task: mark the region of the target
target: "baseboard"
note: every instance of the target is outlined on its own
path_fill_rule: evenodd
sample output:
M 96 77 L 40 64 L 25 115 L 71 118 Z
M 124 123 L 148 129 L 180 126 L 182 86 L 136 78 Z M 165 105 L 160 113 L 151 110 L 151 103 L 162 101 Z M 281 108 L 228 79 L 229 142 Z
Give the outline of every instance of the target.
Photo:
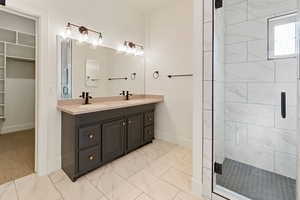
M 158 139 L 159 139 L 170 142 L 171 143 L 177 144 L 181 146 L 187 147 L 188 148 L 192 148 L 192 140 L 181 137 L 179 137 L 171 133 L 164 132 L 156 130 L 155 138 Z
M 1 132 L 0 134 L 8 134 L 14 132 L 25 130 L 32 129 L 35 127 L 34 123 L 24 123 L 26 124 L 21 124 L 10 126 L 3 127 L 1 128 Z

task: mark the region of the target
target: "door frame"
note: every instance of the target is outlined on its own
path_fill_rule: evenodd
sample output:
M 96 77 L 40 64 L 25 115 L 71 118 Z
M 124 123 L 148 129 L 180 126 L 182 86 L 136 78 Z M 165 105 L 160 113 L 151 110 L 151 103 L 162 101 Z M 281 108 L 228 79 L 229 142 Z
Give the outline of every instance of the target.
M 8 1 L 6 6 L 0 6 L 0 10 L 17 15 L 35 20 L 36 24 L 36 44 L 35 85 L 35 167 L 34 172 L 40 175 L 45 175 L 48 173 L 47 144 L 47 130 L 48 132 L 47 121 L 48 116 L 47 113 L 47 101 L 46 97 L 47 89 L 47 77 L 46 73 L 48 62 L 47 63 L 48 33 L 48 16 L 47 12 L 40 9 L 34 8 L 25 3 L 14 1 Z

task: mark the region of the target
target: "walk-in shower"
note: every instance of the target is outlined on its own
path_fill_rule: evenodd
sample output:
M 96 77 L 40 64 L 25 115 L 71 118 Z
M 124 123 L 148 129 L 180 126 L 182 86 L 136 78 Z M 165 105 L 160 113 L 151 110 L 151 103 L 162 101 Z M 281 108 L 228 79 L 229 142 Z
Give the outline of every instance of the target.
M 213 192 L 229 199 L 276 200 L 296 200 L 297 142 L 297 72 L 298 64 L 296 30 L 297 12 L 297 0 L 224 0 L 223 5 L 214 8 L 214 30 L 213 71 L 213 180 Z

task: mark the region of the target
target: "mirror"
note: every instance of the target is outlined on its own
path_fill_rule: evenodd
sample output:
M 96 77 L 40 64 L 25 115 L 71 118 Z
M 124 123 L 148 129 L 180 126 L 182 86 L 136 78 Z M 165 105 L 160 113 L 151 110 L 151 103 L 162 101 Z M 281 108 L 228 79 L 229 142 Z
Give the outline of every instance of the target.
M 122 90 L 129 91 L 134 94 L 145 94 L 145 66 L 144 57 L 125 54 L 111 48 L 100 46 L 96 48 L 91 46 L 90 44 L 82 43 L 78 43 L 78 41 L 72 40 L 65 40 L 58 35 L 57 41 L 58 57 L 58 70 L 60 79 L 58 86 L 59 97 L 62 99 L 77 98 L 85 91 L 89 92 L 94 97 L 99 97 L 118 96 Z

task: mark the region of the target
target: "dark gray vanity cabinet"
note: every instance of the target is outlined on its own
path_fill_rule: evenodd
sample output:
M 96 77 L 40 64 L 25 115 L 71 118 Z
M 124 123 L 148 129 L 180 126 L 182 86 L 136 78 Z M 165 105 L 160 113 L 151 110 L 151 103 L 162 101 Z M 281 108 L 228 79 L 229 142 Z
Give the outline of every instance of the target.
M 143 116 L 142 114 L 138 114 L 140 115 L 130 116 L 127 120 L 127 143 L 126 152 L 130 152 L 136 149 L 142 145 L 143 143 Z
M 62 161 L 62 168 L 72 181 L 76 181 L 77 178 L 89 172 L 128 153 L 135 150 L 144 145 L 151 142 L 154 138 L 154 114 L 155 104 L 145 105 L 111 110 L 77 115 L 73 115 L 63 112 L 62 115 L 62 141 L 61 145 Z
M 126 124 L 125 120 L 121 119 L 123 120 L 118 120 L 102 124 L 102 151 L 103 149 L 102 158 L 104 163 L 106 163 L 115 159 L 121 156 L 125 153 L 125 138 Z

